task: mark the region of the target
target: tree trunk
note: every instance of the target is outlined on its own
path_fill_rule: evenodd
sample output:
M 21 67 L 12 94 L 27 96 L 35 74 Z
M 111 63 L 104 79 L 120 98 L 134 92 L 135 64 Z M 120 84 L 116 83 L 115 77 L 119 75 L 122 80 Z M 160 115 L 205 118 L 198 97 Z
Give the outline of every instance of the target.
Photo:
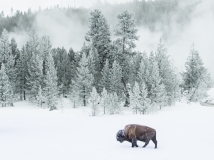
M 126 98 L 124 107 L 129 107 L 130 105 L 130 95 L 127 87 L 125 82 L 124 78 L 122 78 L 122 82 L 124 86 L 124 93 L 126 97 L 124 98 Z
M 125 47 L 125 38 L 123 38 L 123 41 L 122 52 L 124 55 Z
M 24 100 L 26 100 L 26 96 L 25 91 L 23 92 L 24 96 Z
M 86 105 L 86 97 L 85 93 L 86 95 L 85 90 L 85 86 L 83 89 L 84 94 L 83 95 L 83 101 L 85 107 Z

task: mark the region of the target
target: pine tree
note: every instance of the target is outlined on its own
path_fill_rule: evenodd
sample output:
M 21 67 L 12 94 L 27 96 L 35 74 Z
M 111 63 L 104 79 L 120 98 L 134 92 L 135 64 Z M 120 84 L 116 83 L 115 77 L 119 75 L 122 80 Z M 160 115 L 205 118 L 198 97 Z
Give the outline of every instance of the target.
M 45 97 L 43 96 L 43 92 L 41 86 L 40 84 L 38 93 L 36 97 L 36 102 L 39 107 L 43 107 L 42 106 L 43 101 L 45 101 Z
M 4 29 L 0 38 L 0 64 L 8 62 L 7 61 L 9 56 L 12 52 L 9 41 L 9 38 L 7 30 Z
M 99 94 L 97 92 L 95 87 L 93 87 L 92 90 L 91 94 L 90 92 L 89 103 L 91 104 L 91 108 L 92 114 L 90 115 L 94 116 L 97 116 L 99 114 L 99 110 L 100 98 Z
M 149 84 L 150 72 L 150 65 L 148 57 L 146 53 L 143 53 L 143 56 L 140 62 L 140 64 L 137 74 L 137 78 L 136 76 L 137 81 L 139 84 L 140 85 L 143 83 L 145 83 L 147 89 L 149 88 Z
M 138 112 L 140 105 L 141 107 L 141 94 L 139 86 L 139 84 L 135 82 L 135 84 L 132 91 L 131 90 L 130 99 L 130 104 L 132 107 L 135 113 L 137 114 L 137 110 Z
M 164 84 L 166 91 L 167 104 L 171 105 L 175 100 L 177 98 L 174 93 L 175 91 L 176 93 L 175 88 L 178 88 L 179 83 L 178 83 L 179 81 L 176 75 L 174 70 L 173 69 L 172 65 L 167 54 L 167 48 L 166 50 L 165 46 L 161 40 L 160 41 L 158 44 L 158 47 L 156 53 L 156 59 L 158 63 L 159 71 L 159 73 L 161 77 L 161 83 Z
M 109 88 L 109 92 L 113 94 L 115 92 L 118 94 L 116 95 L 121 95 L 122 93 L 122 85 L 121 81 L 122 75 L 122 70 L 119 64 L 115 61 L 114 60 L 112 68 L 110 70 L 110 77 L 109 75 L 110 79 L 109 77 L 110 83 Z
M 133 54 L 132 49 L 136 46 L 134 42 L 136 40 L 138 40 L 137 31 L 137 30 L 135 27 L 135 23 L 133 19 L 133 15 L 131 14 L 126 10 L 127 11 L 125 11 L 117 17 L 119 22 L 118 25 L 118 29 L 116 29 L 115 34 L 115 35 L 119 37 L 116 42 L 118 50 L 117 55 L 118 53 L 118 60 L 122 68 L 122 74 L 121 80 L 123 84 L 124 90 L 126 97 L 125 106 L 129 106 L 129 89 L 127 86 L 128 80 L 129 82 L 130 68 L 130 62 L 129 60 L 130 58 Z
M 15 57 L 11 54 L 9 54 L 8 59 L 6 61 L 5 66 L 6 74 L 7 74 L 10 81 L 13 92 L 15 93 L 17 92 L 16 89 L 17 91 L 16 87 L 17 83 L 16 85 L 17 81 L 16 82 L 17 77 L 17 72 L 15 66 Z
M 26 52 L 24 45 L 20 53 L 20 55 L 17 61 L 16 67 L 17 73 L 17 92 L 20 96 L 21 101 L 22 100 L 26 100 L 26 93 L 27 87 L 26 82 L 27 84 L 28 67 L 27 63 L 28 57 L 26 56 L 28 56 Z
M 16 75 L 17 77 L 15 66 L 15 58 L 13 54 L 12 55 L 12 50 L 9 40 L 9 38 L 7 30 L 4 29 L 0 38 L 0 67 L 3 62 L 5 66 L 5 70 L 11 84 L 11 86 L 14 92 L 16 89 Z
M 104 88 L 108 91 L 110 91 L 110 78 L 109 80 L 110 76 L 110 72 L 109 63 L 108 59 L 107 59 L 102 71 L 101 74 L 102 75 L 101 80 L 99 84 L 100 86 L 100 88 L 101 92 Z
M 16 66 L 16 61 L 17 61 L 20 55 L 20 52 L 17 46 L 18 46 L 16 41 L 15 38 L 11 38 L 11 43 L 10 44 L 12 52 L 12 54 L 15 59 L 15 64 Z
M 45 99 L 47 104 L 50 109 L 50 111 L 57 109 L 56 107 L 57 103 L 58 88 L 57 85 L 57 73 L 55 67 L 54 61 L 52 56 L 53 55 L 49 54 L 47 60 L 46 59 L 47 69 L 47 75 L 46 73 L 45 78 L 44 83 L 45 81 L 44 93 Z
M 79 97 L 79 93 L 80 95 L 78 88 L 72 84 L 72 86 L 70 86 L 70 93 L 69 98 L 71 102 L 73 108 L 77 108 L 78 101 Z
M 141 82 L 140 87 L 140 92 L 141 90 L 140 96 L 141 94 L 141 99 L 140 99 L 141 101 L 140 102 L 141 104 L 139 108 L 140 112 L 144 114 L 149 111 L 150 107 L 151 101 L 148 97 L 148 93 L 147 88 L 144 82 Z
M 61 67 L 63 75 L 61 84 L 62 86 L 62 92 L 63 96 L 68 92 L 70 83 L 71 83 L 71 72 L 70 63 L 67 53 L 66 53 L 63 58 L 62 63 L 62 69 Z
M 34 103 L 37 101 L 37 96 L 42 83 L 43 74 L 43 70 L 42 61 L 38 55 L 34 54 L 33 54 L 29 62 L 28 63 L 28 71 L 29 75 L 27 77 L 27 82 L 28 90 L 29 100 Z
M 76 88 L 78 89 L 80 93 L 80 97 L 83 98 L 83 102 L 84 106 L 86 106 L 86 102 L 88 98 L 92 88 L 92 84 L 94 83 L 94 78 L 92 74 L 90 72 L 88 66 L 88 58 L 87 60 L 86 56 L 84 52 L 82 55 L 82 57 L 79 63 L 79 67 L 77 69 L 77 73 L 75 81 Z
M 89 52 L 89 54 L 87 58 L 88 58 L 88 67 L 90 72 L 93 76 L 94 77 L 94 81 L 93 86 L 95 86 L 99 93 L 100 88 L 99 90 L 99 86 L 100 77 L 100 71 L 99 56 L 96 48 L 92 47 L 91 48 Z
M 72 48 L 70 48 L 68 54 L 69 59 L 70 63 L 70 69 L 71 73 L 70 74 L 71 78 L 70 83 L 71 84 L 74 79 L 75 79 L 77 71 L 77 69 L 80 58 L 79 54 L 75 53 Z
M 58 84 L 58 85 L 60 89 L 60 93 L 58 94 L 63 94 L 63 97 L 69 91 L 69 87 L 71 82 L 71 66 L 69 58 L 67 52 L 64 48 L 60 49 L 61 48 L 57 48 L 54 52 L 54 55 L 53 55 L 57 70 Z
M 189 97 L 188 97 L 190 101 L 198 101 L 205 97 L 206 97 L 206 92 L 211 86 L 211 78 L 207 70 L 203 65 L 204 65 L 200 56 L 199 55 L 198 51 L 195 50 L 194 45 L 192 45 L 191 48 L 190 53 L 188 57 L 186 64 L 185 62 L 186 71 L 182 74 L 184 83 L 184 88 L 189 91 Z
M 138 36 L 136 35 L 138 30 L 134 27 L 136 27 L 135 23 L 133 19 L 133 14 L 130 13 L 126 10 L 117 17 L 119 21 L 118 28 L 115 32 L 115 35 L 119 37 L 117 41 L 119 42 L 122 52 L 122 54 L 130 54 L 130 50 L 136 47 L 135 43 L 133 42 L 136 40 L 138 40 Z
M 38 49 L 39 47 L 39 52 L 38 54 L 41 59 L 42 59 L 43 67 L 43 78 L 42 89 L 44 86 L 44 78 L 47 73 L 47 69 L 48 67 L 46 63 L 48 57 L 51 52 L 51 46 L 52 48 L 51 44 L 50 39 L 48 36 L 43 36 L 40 41 L 39 44 Z
M 110 93 L 109 96 L 108 100 L 109 104 L 108 109 L 107 107 L 107 111 L 110 113 L 108 114 L 117 114 L 121 113 L 121 107 L 119 103 L 119 99 L 115 91 L 114 93 Z
M 39 38 L 36 32 L 35 26 L 32 26 L 31 30 L 29 32 L 29 37 L 28 41 L 26 45 L 26 52 L 27 52 L 29 56 L 29 60 L 31 58 L 33 54 L 39 54 Z
M 108 103 L 109 97 L 107 96 L 109 96 L 107 91 L 104 87 L 103 90 L 101 94 L 101 102 L 100 103 L 103 108 L 103 112 L 105 115 L 106 111 L 106 108 L 108 108 Z
M 138 72 L 139 70 L 142 57 L 141 53 L 137 53 L 131 60 L 130 58 L 131 63 L 130 68 L 131 73 L 130 71 L 129 84 L 131 85 L 131 89 L 133 87 L 135 83 L 138 79 Z
M 2 62 L 2 64 L 0 72 L 0 102 L 2 105 L 2 107 L 4 107 L 8 104 L 13 104 L 12 98 L 13 94 L 9 79 L 6 73 L 4 64 Z
M 70 63 L 70 69 L 71 73 L 70 78 L 71 76 L 69 91 L 70 94 L 69 97 L 73 108 L 76 108 L 78 104 L 79 97 L 79 93 L 80 94 L 77 86 L 75 86 L 75 78 L 77 75 L 77 69 L 80 58 L 80 56 L 74 52 L 72 48 L 69 51 L 68 55 Z
M 165 105 L 166 97 L 165 87 L 161 82 L 161 78 L 159 74 L 159 72 L 158 65 L 156 61 L 153 62 L 153 67 L 151 72 L 150 75 L 151 75 L 150 78 L 150 84 L 149 97 L 151 100 L 152 106 L 153 104 L 153 109 L 151 110 L 156 110 L 157 108 L 155 107 L 159 106 L 161 108 L 162 105 Z
M 92 13 L 91 11 L 90 24 L 90 28 L 85 37 L 86 41 L 88 42 L 97 49 L 98 54 L 99 54 L 100 69 L 100 73 L 102 69 L 106 60 L 108 57 L 109 56 L 111 39 L 110 38 L 110 30 L 105 18 L 100 11 L 96 9 Z

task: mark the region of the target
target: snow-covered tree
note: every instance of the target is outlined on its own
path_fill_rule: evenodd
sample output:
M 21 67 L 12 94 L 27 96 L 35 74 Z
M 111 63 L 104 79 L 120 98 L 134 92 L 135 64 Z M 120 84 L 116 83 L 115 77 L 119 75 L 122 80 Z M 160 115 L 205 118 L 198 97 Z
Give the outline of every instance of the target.
M 110 70 L 110 74 L 109 78 L 110 82 L 109 88 L 109 92 L 112 93 L 116 92 L 118 94 L 116 95 L 121 95 L 121 94 L 123 90 L 121 89 L 123 89 L 121 81 L 122 75 L 122 70 L 120 66 L 117 62 L 118 61 L 114 61 L 113 64 L 112 68 Z
M 57 101 L 58 90 L 57 83 L 58 79 L 57 81 L 57 73 L 55 67 L 54 61 L 52 56 L 50 53 L 46 61 L 46 63 L 48 67 L 47 68 L 47 74 L 45 76 L 45 81 L 44 79 L 45 86 L 43 90 L 44 90 L 44 92 L 45 100 L 47 104 L 50 109 L 50 111 L 56 109 Z
M 63 97 L 67 92 L 68 94 L 70 84 L 71 82 L 71 65 L 70 60 L 68 56 L 67 51 L 63 48 L 58 48 L 53 50 L 53 56 L 56 66 L 57 70 L 58 84 L 60 90 L 59 94 L 63 94 Z
M 135 82 L 135 84 L 130 94 L 130 104 L 136 114 L 137 114 L 137 112 L 139 109 L 141 105 L 141 92 L 139 86 L 139 84 Z
M 27 63 L 28 57 L 26 56 L 28 56 L 26 52 L 24 45 L 22 49 L 23 50 L 21 50 L 19 58 L 18 57 L 16 65 L 17 77 L 17 87 L 16 85 L 17 90 L 16 92 L 20 95 L 20 99 L 22 100 L 26 100 L 26 93 L 27 87 L 26 82 L 27 84 L 28 67 Z
M 32 26 L 31 30 L 29 32 L 29 37 L 28 41 L 26 45 L 26 52 L 27 52 L 29 56 L 29 60 L 33 54 L 39 54 L 40 50 L 39 52 L 39 43 L 40 41 L 38 36 L 36 32 L 35 26 Z
M 189 91 L 189 93 L 188 97 L 190 101 L 198 101 L 202 99 L 206 96 L 206 92 L 211 86 L 211 79 L 210 75 L 204 65 L 200 56 L 199 55 L 198 51 L 195 50 L 194 45 L 192 45 L 191 48 L 190 53 L 187 60 L 185 64 L 186 70 L 182 75 L 183 76 L 184 86 L 183 84 L 184 89 Z
M 79 95 L 80 94 L 78 88 L 76 88 L 72 83 L 72 86 L 70 88 L 70 93 L 69 98 L 71 102 L 71 104 L 73 108 L 77 108 L 78 103 Z
M 130 62 L 129 60 L 130 58 L 133 54 L 132 49 L 136 46 L 134 42 L 136 40 L 138 40 L 138 36 L 136 35 L 138 30 L 136 28 L 135 23 L 133 19 L 133 14 L 130 13 L 126 10 L 117 17 L 119 22 L 117 26 L 119 27 L 115 30 L 115 35 L 119 38 L 116 40 L 116 44 L 118 49 L 117 54 L 118 54 L 117 58 L 118 57 L 117 61 L 118 61 L 122 68 L 122 75 L 121 79 L 124 89 L 124 93 L 126 97 L 125 106 L 129 106 L 130 101 L 129 98 L 129 90 L 127 86 L 128 81 L 129 83 L 130 71 Z
M 110 77 L 110 72 L 109 63 L 108 59 L 107 59 L 103 68 L 102 73 L 101 71 L 101 76 L 102 76 L 99 84 L 100 86 L 100 88 L 101 92 L 104 88 L 108 91 L 110 90 L 110 81 L 109 77 L 110 79 L 109 75 Z
M 140 87 L 141 94 L 140 92 L 141 97 L 140 101 L 141 105 L 139 107 L 140 112 L 144 114 L 149 111 L 151 103 L 151 101 L 148 97 L 148 93 L 147 88 L 144 82 L 141 82 Z
M 84 54 L 83 52 L 82 57 L 79 63 L 79 67 L 77 69 L 77 74 L 76 76 L 74 85 L 76 86 L 76 89 L 78 89 L 80 93 L 80 97 L 83 98 L 83 102 L 84 106 L 86 106 L 86 102 L 89 97 L 90 91 L 91 93 L 92 85 L 94 82 L 94 78 L 92 74 L 90 72 L 88 66 L 88 60 L 85 53 Z
M 0 105 L 1 103 L 2 107 L 4 107 L 8 104 L 13 104 L 13 100 L 12 98 L 13 94 L 9 79 L 6 73 L 4 63 L 2 63 L 0 73 Z
M 101 12 L 101 11 L 97 10 L 92 11 L 91 13 L 89 30 L 86 34 L 85 38 L 87 42 L 88 42 L 97 49 L 97 53 L 99 54 L 100 70 L 99 72 L 101 72 L 110 51 L 110 45 L 111 41 L 109 25 L 107 23 L 105 18 Z
M 150 105 L 151 101 L 148 97 L 148 94 L 146 86 L 144 82 L 141 82 L 140 86 L 136 81 L 135 84 L 130 95 L 130 101 L 131 99 L 130 103 L 133 108 L 134 113 L 138 114 L 138 109 L 141 115 L 142 112 L 144 114 L 150 110 Z
M 78 64 L 80 57 L 78 53 L 74 52 L 72 48 L 70 48 L 68 53 L 68 57 L 70 62 L 70 70 L 71 74 L 70 72 L 71 81 L 70 79 L 70 84 L 72 84 L 72 81 L 75 79 L 77 71 Z
M 110 93 L 109 96 L 109 100 L 108 98 L 109 105 L 107 109 L 108 113 L 111 114 L 117 114 L 121 113 L 121 106 L 119 100 L 119 99 L 116 92 L 112 93 Z
M 68 92 L 69 86 L 71 82 L 71 72 L 70 63 L 67 53 L 62 62 L 63 65 L 62 66 L 63 75 L 61 84 L 62 86 L 62 92 L 63 96 Z
M 0 38 L 0 68 L 2 63 L 4 63 L 5 67 L 5 70 L 11 84 L 11 86 L 14 92 L 16 89 L 16 75 L 17 77 L 15 66 L 15 58 L 13 54 L 12 55 L 12 50 L 9 40 L 9 36 L 7 30 L 4 29 Z
M 108 102 L 109 104 L 108 100 L 109 102 L 109 96 L 107 91 L 104 87 L 103 90 L 101 94 L 101 100 L 100 104 L 103 108 L 103 112 L 105 115 L 106 111 L 106 108 L 108 108 Z
M 159 74 L 159 72 L 158 65 L 156 61 L 154 61 L 152 65 L 153 65 L 150 75 L 150 82 L 149 97 L 151 100 L 152 106 L 153 104 L 153 109 L 151 110 L 156 110 L 159 105 L 160 108 L 163 104 L 164 106 L 166 101 L 166 96 L 165 87 L 161 82 L 161 78 Z
M 39 90 L 35 100 L 38 106 L 41 107 L 42 107 L 42 104 L 45 100 L 45 98 L 43 94 L 43 91 L 40 84 L 39 89 Z
M 139 70 L 142 57 L 142 55 L 141 55 L 142 53 L 136 53 L 136 55 L 132 56 L 134 57 L 130 59 L 131 63 L 130 68 L 129 83 L 131 87 L 132 88 L 137 80 L 138 80 L 138 72 Z
M 39 42 L 39 48 L 38 46 L 39 50 L 39 53 L 38 53 L 42 59 L 44 61 L 42 62 L 45 62 L 45 60 L 48 56 L 48 55 L 51 51 L 52 46 L 50 40 L 51 39 L 47 36 L 43 36 Z M 43 70 L 45 75 L 45 70 L 46 66 L 45 68 L 45 63 L 44 63 L 43 64 Z
M 0 64 L 5 63 L 6 63 L 9 56 L 12 52 L 12 48 L 11 50 L 9 39 L 8 32 L 6 29 L 4 29 L 1 36 L 0 37 Z
M 12 54 L 15 59 L 15 63 L 16 65 L 16 61 L 19 57 L 20 52 L 19 51 L 17 43 L 15 39 L 16 38 L 11 38 L 11 43 L 10 44 L 12 52 L 11 51 Z
M 119 37 L 118 40 L 120 43 L 122 51 L 122 54 L 130 54 L 130 50 L 136 47 L 136 46 L 134 42 L 136 40 L 138 40 L 138 36 L 136 35 L 138 30 L 137 31 L 136 26 L 133 18 L 133 14 L 129 13 L 126 9 L 124 12 L 117 16 L 119 23 L 118 22 L 118 27 L 115 31 L 115 35 Z
M 28 63 L 28 75 L 26 79 L 27 80 L 28 92 L 29 99 L 30 101 L 35 103 L 37 100 L 37 96 L 42 83 L 43 75 L 43 70 L 42 61 L 38 55 L 37 54 L 33 54 L 29 62 Z
M 88 67 L 90 72 L 93 76 L 94 77 L 94 81 L 93 86 L 95 86 L 99 93 L 100 88 L 99 90 L 99 82 L 101 77 L 100 74 L 100 67 L 99 56 L 96 48 L 95 47 L 91 47 L 90 52 L 89 50 L 89 54 L 87 58 L 88 58 Z
M 175 88 L 176 89 L 178 89 L 179 84 L 178 75 L 175 74 L 174 68 L 171 63 L 169 57 L 169 55 L 167 55 L 167 50 L 165 47 L 164 43 L 160 40 L 158 44 L 158 47 L 156 53 L 156 59 L 158 63 L 159 70 L 159 74 L 161 77 L 161 83 L 163 83 L 165 87 L 167 99 L 167 104 L 171 105 L 176 99 L 174 92 L 176 92 Z
M 100 97 L 99 94 L 97 92 L 95 87 L 92 88 L 92 93 L 91 91 L 89 99 L 89 103 L 91 106 L 91 115 L 93 116 L 97 116 L 99 113 Z
M 140 85 L 143 83 L 145 83 L 147 90 L 149 85 L 150 71 L 150 65 L 148 57 L 146 53 L 143 53 L 142 59 L 141 59 L 139 68 L 137 74 L 137 78 L 136 76 L 137 81 L 139 84 Z

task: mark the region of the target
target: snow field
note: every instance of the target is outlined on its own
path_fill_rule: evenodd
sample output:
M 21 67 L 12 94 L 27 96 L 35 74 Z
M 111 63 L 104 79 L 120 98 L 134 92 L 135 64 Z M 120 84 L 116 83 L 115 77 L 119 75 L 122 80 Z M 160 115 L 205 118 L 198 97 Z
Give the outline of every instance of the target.
M 80 107 L 76 109 L 71 108 L 67 99 L 64 99 L 64 111 L 58 110 L 50 112 L 48 109 L 42 109 L 27 102 L 19 102 L 15 103 L 14 107 L 10 107 L 0 108 L 0 160 L 89 160 L 116 160 L 120 159 L 127 160 L 134 159 L 157 160 L 214 160 L 214 137 L 214 129 L 212 123 L 214 119 L 214 107 L 207 107 L 196 104 L 177 103 L 174 107 L 166 107 L 156 113 L 145 115 L 133 115 L 131 109 L 126 109 L 122 115 L 101 115 L 94 117 L 89 116 L 89 108 Z M 130 143 L 126 142 L 120 143 L 116 141 L 116 132 L 124 127 L 125 124 L 135 123 L 149 126 L 157 130 L 158 149 L 154 149 L 154 145 L 152 140 L 146 148 L 142 148 L 144 143 L 138 142 L 139 148 L 132 148 Z

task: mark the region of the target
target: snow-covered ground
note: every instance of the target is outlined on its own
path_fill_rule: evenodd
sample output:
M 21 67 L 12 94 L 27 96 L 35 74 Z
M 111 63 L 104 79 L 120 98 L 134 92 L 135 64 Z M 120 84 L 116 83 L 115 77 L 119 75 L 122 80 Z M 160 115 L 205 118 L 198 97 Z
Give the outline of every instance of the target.
M 213 125 L 214 119 L 214 107 L 201 106 L 197 104 L 178 103 L 174 106 L 164 108 L 156 113 L 145 115 L 133 115 L 131 110 L 125 110 L 122 115 L 100 115 L 96 117 L 90 117 L 88 108 L 81 107 L 76 109 L 69 107 L 69 101 L 64 98 L 64 111 L 60 110 L 50 112 L 48 109 L 42 109 L 27 102 L 19 102 L 15 103 L 14 107 L 10 107 L 0 108 L 0 160 L 129 160 L 133 159 L 156 160 L 214 160 L 214 129 Z M 116 132 L 128 123 L 133 123 L 145 125 L 155 128 L 157 131 L 158 149 L 154 149 L 154 145 L 151 141 L 146 148 L 142 148 L 144 143 L 138 142 L 139 148 L 132 148 L 129 142 L 120 143 L 116 141 Z

